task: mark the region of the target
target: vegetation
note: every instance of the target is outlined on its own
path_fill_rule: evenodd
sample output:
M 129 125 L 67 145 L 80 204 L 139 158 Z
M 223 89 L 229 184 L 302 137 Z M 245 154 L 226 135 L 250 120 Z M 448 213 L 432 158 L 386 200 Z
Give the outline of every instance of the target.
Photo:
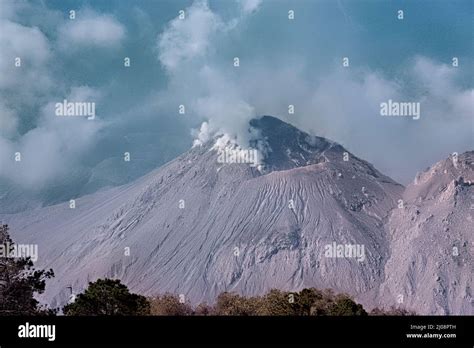
M 0 316 L 17 315 L 48 315 L 55 314 L 55 311 L 40 306 L 39 302 L 34 298 L 35 294 L 40 294 L 44 292 L 46 280 L 54 276 L 53 270 L 36 270 L 30 257 L 11 257 L 13 251 L 15 246 L 9 235 L 9 230 L 8 225 L 0 225 Z
M 416 312 L 408 310 L 404 308 L 396 308 L 394 305 L 387 310 L 382 309 L 378 308 L 379 307 L 373 309 L 370 313 L 370 315 L 379 316 L 412 316 L 417 315 Z
M 95 282 L 90 282 L 88 287 L 84 293 L 78 295 L 74 302 L 67 305 L 63 308 L 63 314 L 71 316 L 76 316 L 87 315 L 91 316 L 110 315 L 126 315 L 130 316 L 137 315 L 146 315 L 150 313 L 150 304 L 144 296 L 130 293 L 128 288 L 118 280 L 106 279 L 100 279 Z
M 286 292 L 274 289 L 270 291 L 265 295 L 260 297 L 244 297 L 235 293 L 226 292 L 222 293 L 218 296 L 214 305 L 210 306 L 205 303 L 199 305 L 194 309 L 187 303 L 180 303 L 177 296 L 168 294 L 150 299 L 151 307 L 151 315 L 208 315 L 231 316 L 298 316 L 321 315 L 332 316 L 355 315 L 367 315 L 367 313 L 360 304 L 355 303 L 349 296 L 341 294 L 335 295 L 329 290 L 323 291 L 313 288 L 308 289 L 304 289 L 299 292 Z
M 166 316 L 184 316 L 193 314 L 193 309 L 189 303 L 182 303 L 179 298 L 179 297 L 172 294 L 166 293 L 166 294 L 149 299 L 151 310 L 151 315 Z
M 130 293 L 125 285 L 121 284 L 119 280 L 99 279 L 96 283 L 90 283 L 85 293 L 78 296 L 75 302 L 64 307 L 63 312 L 67 315 L 144 315 L 167 316 L 204 316 L 208 315 L 227 316 L 301 316 L 318 315 L 335 316 L 358 315 L 368 315 L 360 304 L 355 303 L 351 298 L 344 294 L 334 295 L 331 290 L 321 291 L 314 288 L 304 289 L 299 292 L 286 292 L 274 289 L 260 297 L 245 297 L 235 293 L 227 292 L 222 293 L 218 296 L 214 305 L 202 303 L 193 308 L 184 298 L 173 294 L 167 293 L 149 298 Z

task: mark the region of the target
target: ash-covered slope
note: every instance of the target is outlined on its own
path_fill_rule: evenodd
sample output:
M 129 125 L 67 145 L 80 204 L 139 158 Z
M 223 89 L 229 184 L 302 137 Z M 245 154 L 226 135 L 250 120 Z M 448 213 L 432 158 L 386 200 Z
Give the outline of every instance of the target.
M 386 265 L 385 272 L 387 279 L 382 286 L 380 298 L 386 303 L 403 302 L 402 306 L 412 309 L 419 313 L 440 314 L 474 314 L 474 262 L 473 258 L 474 236 L 474 152 L 470 151 L 458 156 L 452 157 L 438 163 L 416 177 L 415 182 L 408 186 L 403 196 L 403 206 L 393 210 L 386 227 L 391 239 L 391 256 Z
M 10 224 L 14 239 L 20 243 L 35 243 L 39 245 L 39 258 L 37 266 L 54 268 L 56 277 L 48 283 L 43 299 L 55 306 L 64 304 L 69 295 L 68 285 L 76 292 L 81 292 L 88 282 L 100 277 L 119 277 L 134 291 L 149 295 L 168 291 L 184 295 L 193 302 L 214 300 L 218 292 L 234 290 L 247 295 L 260 294 L 272 288 L 293 290 L 312 286 L 350 293 L 365 304 L 371 304 L 384 276 L 384 265 L 389 253 L 389 245 L 383 229 L 383 220 L 401 197 L 403 187 L 377 171 L 369 164 L 346 152 L 343 147 L 322 138 L 312 137 L 277 119 L 267 116 L 251 122 L 268 144 L 264 172 L 245 164 L 225 164 L 217 162 L 218 154 L 210 143 L 192 149 L 173 161 L 130 184 L 77 199 L 75 210 L 65 203 L 20 214 L 0 216 L 2 220 Z M 344 255 L 327 254 L 328 245 L 345 249 Z

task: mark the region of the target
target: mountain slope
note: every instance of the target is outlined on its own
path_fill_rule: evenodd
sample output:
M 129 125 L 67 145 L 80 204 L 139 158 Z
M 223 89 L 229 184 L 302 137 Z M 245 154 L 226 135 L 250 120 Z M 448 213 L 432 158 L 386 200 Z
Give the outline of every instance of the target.
M 417 177 L 414 183 L 408 186 L 403 196 L 403 206 L 399 209 L 393 209 L 386 227 L 390 237 L 391 249 L 391 256 L 386 265 L 385 272 L 387 279 L 381 287 L 381 299 L 387 303 L 396 299 L 403 301 L 403 305 L 420 313 L 445 314 L 474 314 L 473 282 L 474 266 L 473 254 L 474 238 L 474 152 L 472 151 L 439 162 Z
M 74 210 L 65 203 L 20 214 L 1 216 L 11 227 L 17 242 L 38 243 L 40 255 L 38 266 L 53 268 L 57 276 L 48 285 L 43 298 L 54 306 L 64 304 L 69 295 L 67 287 L 72 286 L 75 292 L 81 291 L 89 280 L 104 276 L 120 278 L 134 290 L 146 294 L 169 291 L 184 294 L 193 302 L 212 301 L 220 291 L 233 290 L 250 295 L 264 292 L 271 288 L 292 289 L 313 286 L 347 292 L 356 296 L 362 301 L 371 301 L 383 278 L 383 266 L 389 253 L 386 237 L 381 232 L 384 218 L 400 197 L 403 187 L 378 172 L 369 164 L 346 152 L 342 146 L 318 137 L 312 137 L 277 119 L 267 116 L 251 122 L 265 140 L 269 150 L 263 172 L 246 164 L 223 164 L 217 162 L 217 153 L 212 143 L 197 147 L 133 183 L 78 199 Z M 327 257 L 325 247 L 332 244 L 364 246 L 363 261 L 354 257 Z

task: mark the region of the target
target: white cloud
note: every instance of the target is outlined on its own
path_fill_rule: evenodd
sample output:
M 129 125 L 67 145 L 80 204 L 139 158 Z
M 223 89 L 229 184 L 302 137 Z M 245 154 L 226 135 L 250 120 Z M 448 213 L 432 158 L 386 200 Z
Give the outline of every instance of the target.
M 6 137 L 10 136 L 16 132 L 16 130 L 18 122 L 17 116 L 15 112 L 9 108 L 0 100 L 0 137 L 2 136 L 6 136 Z
M 9 139 L 5 138 L 0 135 L 0 178 L 11 177 L 11 170 L 14 163 L 14 150 L 13 145 Z
M 0 73 L 2 77 L 0 80 L 0 89 L 14 89 L 21 92 L 22 88 L 25 86 L 29 88 L 44 88 L 43 83 L 47 83 L 49 79 L 46 72 L 46 65 L 51 55 L 50 46 L 47 39 L 44 35 L 38 28 L 28 27 L 6 20 L 0 20 L 0 46 L 2 53 L 0 56 Z M 15 67 L 15 58 L 21 58 L 21 67 Z M 25 81 L 35 81 L 35 84 L 29 83 L 25 83 Z
M 458 93 L 451 96 L 450 101 L 451 102 L 455 117 L 462 118 L 470 122 L 473 133 L 474 138 L 474 89 L 464 91 L 459 91 Z
M 102 128 L 103 124 L 98 118 L 92 121 L 86 118 L 70 117 L 56 117 L 54 110 L 54 103 L 63 101 L 62 100 L 53 100 L 44 106 L 41 111 L 37 126 L 26 133 L 16 141 L 9 141 L 0 137 L 0 145 L 5 148 L 0 153 L 0 163 L 6 164 L 0 174 L 25 188 L 33 189 L 40 188 L 45 184 L 55 179 L 70 174 L 72 168 L 77 168 L 81 157 L 87 153 L 95 144 L 97 132 Z M 69 94 L 65 97 L 68 101 L 87 102 L 95 102 L 100 101 L 100 93 L 96 90 L 86 86 L 72 87 Z M 21 152 L 22 162 L 14 163 L 14 152 Z
M 262 3 L 262 0 L 239 0 L 240 5 L 242 10 L 244 13 L 245 14 L 249 14 L 257 12 Z
M 428 90 L 430 94 L 439 97 L 445 97 L 449 90 L 452 86 L 456 70 L 444 64 L 438 64 L 425 57 L 419 56 L 415 57 L 412 72 L 418 83 L 421 88 Z
M 415 57 L 412 73 L 417 82 L 418 88 L 422 92 L 430 119 L 434 122 L 461 122 L 470 121 L 474 127 L 473 114 L 474 106 L 473 89 L 464 90 L 460 88 L 456 82 L 459 70 L 444 64 L 439 64 L 425 57 Z
M 2 18 L 0 22 L 0 73 L 2 77 L 0 81 L 0 178 L 12 181 L 25 188 L 35 189 L 69 171 L 83 152 L 93 143 L 91 139 L 100 127 L 100 123 L 86 123 L 79 120 L 60 120 L 47 110 L 54 104 L 52 102 L 42 107 L 44 101 L 51 97 L 52 85 L 59 85 L 52 76 L 49 65 L 52 58 L 52 52 L 49 41 L 37 27 L 29 27 L 13 22 L 8 18 Z M 97 93 L 87 87 L 72 88 L 69 97 L 78 99 L 97 97 Z M 29 116 L 36 126 L 19 135 L 18 128 L 20 121 L 26 122 L 25 109 L 42 110 L 38 112 L 33 111 Z M 14 162 L 15 152 L 21 153 L 21 162 Z M 21 67 L 15 67 L 15 57 L 21 58 Z
M 217 32 L 225 27 L 220 17 L 211 11 L 206 1 L 196 1 L 185 11 L 186 15 L 185 19 L 176 18 L 169 23 L 165 31 L 159 36 L 158 43 L 158 56 L 161 63 L 167 70 L 172 71 L 185 62 L 196 58 L 205 56 L 211 46 L 211 40 Z
M 126 33 L 125 27 L 111 15 L 105 14 L 98 14 L 92 11 L 88 10 L 83 12 L 78 12 L 74 20 L 69 19 L 63 24 L 59 30 L 59 45 L 64 49 L 74 49 L 86 46 L 91 46 L 108 48 L 118 46 L 124 38 Z
M 238 0 L 243 16 L 234 18 L 225 23 L 221 17 L 210 9 L 207 0 L 195 0 L 190 7 L 185 10 L 185 18 L 181 19 L 178 17 L 169 22 L 165 30 L 159 35 L 157 47 L 158 51 L 158 57 L 161 63 L 167 71 L 172 71 L 183 64 L 188 63 L 196 59 L 204 57 L 214 48 L 215 38 L 226 34 L 237 27 L 242 18 L 253 13 L 257 12 L 262 2 L 261 0 Z
M 19 3 L 14 6 L 2 4 L 2 9 L 9 8 L 0 19 L 0 121 L 0 137 L 11 139 L 17 136 L 17 129 L 20 122 L 20 115 L 24 114 L 24 110 L 33 109 L 39 105 L 39 101 L 43 96 L 47 95 L 53 86 L 52 78 L 48 68 L 52 54 L 49 42 L 45 35 L 37 27 L 30 27 L 13 22 L 7 16 L 14 17 L 18 9 L 24 7 L 25 3 Z
M 16 1 L 0 1 L 0 19 L 11 19 L 16 17 L 20 9 L 27 7 L 28 3 L 24 0 L 18 0 Z
M 101 103 L 101 94 L 98 90 L 85 86 L 71 87 L 71 82 L 62 76 L 58 78 L 54 74 L 62 69 L 53 67 L 58 50 L 52 48 L 55 43 L 63 49 L 72 49 L 86 45 L 94 47 L 100 46 L 107 47 L 115 46 L 121 42 L 125 35 L 125 28 L 110 15 L 99 15 L 92 11 L 78 12 L 75 21 L 61 19 L 63 14 L 58 15 L 43 5 L 30 3 L 25 1 L 9 2 L 0 1 L 0 160 L 0 183 L 13 183 L 12 188 L 16 187 L 26 194 L 31 191 L 45 189 L 52 183 L 63 182 L 72 182 L 68 178 L 84 168 L 83 159 L 98 141 L 98 133 L 104 125 L 100 104 L 96 105 L 97 118 L 93 121 L 83 117 L 56 117 L 53 106 L 64 99 L 71 101 L 87 101 Z M 58 29 L 58 41 L 54 43 L 43 32 L 51 33 Z M 21 152 L 22 162 L 14 162 L 15 152 Z M 15 67 L 15 57 L 21 58 L 21 67 Z M 40 28 L 31 23 L 39 23 Z M 16 22 L 21 18 L 21 24 Z
M 0 179 L 6 179 L 28 189 L 40 189 L 57 178 L 62 178 L 76 168 L 80 167 L 80 159 L 95 143 L 97 133 L 103 125 L 99 117 L 93 121 L 82 118 L 56 117 L 53 104 L 60 102 L 65 98 L 71 101 L 86 101 L 95 102 L 100 101 L 101 95 L 97 90 L 86 86 L 70 87 L 69 93 L 61 95 L 64 83 L 53 76 L 51 64 L 54 59 L 54 52 L 48 39 L 39 28 L 13 22 L 17 15 L 17 11 L 29 5 L 25 2 L 20 2 L 17 6 L 1 7 L 9 9 L 0 18 L 0 94 Z M 76 27 L 66 25 L 61 27 L 60 39 L 72 38 L 75 43 L 83 39 L 87 32 L 83 26 L 100 33 L 87 37 L 95 43 L 103 43 L 110 39 L 113 43 L 118 38 L 123 36 L 123 29 L 117 27 L 115 21 L 108 17 L 94 16 L 91 22 L 86 22 L 92 18 L 77 20 Z M 21 162 L 14 162 L 15 152 L 21 153 Z M 21 58 L 21 67 L 15 67 L 15 57 Z

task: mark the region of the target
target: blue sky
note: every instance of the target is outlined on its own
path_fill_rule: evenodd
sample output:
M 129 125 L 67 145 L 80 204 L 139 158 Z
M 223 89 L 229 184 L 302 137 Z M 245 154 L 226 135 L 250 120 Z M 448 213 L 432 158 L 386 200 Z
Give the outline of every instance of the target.
M 417 172 L 456 151 L 460 153 L 474 148 L 473 93 L 473 1 L 356 1 L 264 0 L 170 1 L 159 0 L 117 1 L 18 1 L 0 0 L 0 188 L 38 197 L 48 204 L 130 181 L 159 166 L 189 148 L 195 139 L 204 139 L 215 133 L 228 133 L 245 146 L 249 136 L 246 132 L 248 120 L 257 115 L 271 114 L 290 122 L 313 134 L 327 137 L 342 144 L 355 154 L 371 162 L 384 173 L 405 184 L 412 180 Z M 66 120 L 52 116 L 51 105 L 66 98 L 91 100 L 97 103 L 97 119 L 92 122 L 85 119 Z M 404 118 L 384 118 L 379 115 L 379 104 L 387 99 L 421 102 L 420 120 Z M 13 66 L 14 57 L 22 57 L 23 66 L 19 69 Z M 132 162 L 123 163 L 123 152 L 131 152 Z M 22 152 L 21 166 L 13 160 L 16 151 Z M 123 57 L 131 57 L 131 67 L 123 67 Z M 295 104 L 295 115 L 288 115 L 288 104 Z M 186 115 L 178 114 L 179 104 L 186 105 Z M 350 67 L 342 67 L 342 57 L 349 57 Z M 233 67 L 233 57 L 240 57 L 240 68 Z M 180 9 L 185 11 L 185 21 L 177 18 Z M 295 20 L 288 20 L 288 10 L 294 10 Z M 452 67 L 452 57 L 458 57 L 459 67 Z M 399 9 L 404 10 L 404 20 L 396 18 Z M 76 19 L 69 19 L 69 10 L 76 10 Z

